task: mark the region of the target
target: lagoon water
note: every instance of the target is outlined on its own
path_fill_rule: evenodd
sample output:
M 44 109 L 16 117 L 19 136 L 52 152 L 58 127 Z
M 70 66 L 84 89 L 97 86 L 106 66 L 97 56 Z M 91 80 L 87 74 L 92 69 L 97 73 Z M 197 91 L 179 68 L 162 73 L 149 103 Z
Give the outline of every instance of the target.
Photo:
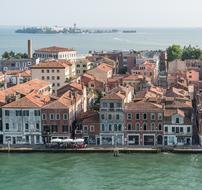
M 16 154 L 4 154 L 0 154 L 0 190 L 11 190 L 191 190 L 197 190 L 202 189 L 202 179 L 201 175 L 202 171 L 202 155 L 198 154 L 153 154 L 121 154 L 120 157 L 113 157 L 111 153 L 105 154 L 82 154 L 58 153 L 54 154 L 50 153 Z
M 78 52 L 80 54 L 88 53 L 89 50 L 128 50 L 132 49 L 141 50 L 149 50 L 166 49 L 170 45 L 174 43 L 180 44 L 182 46 L 190 44 L 194 46 L 198 46 L 202 48 L 202 28 L 166 28 L 162 29 L 154 28 L 136 28 L 137 33 L 123 33 L 101 34 L 23 34 L 15 33 L 15 27 L 0 27 L 0 55 L 5 51 L 26 52 L 27 50 L 27 40 L 32 38 L 33 44 L 33 49 L 50 46 L 54 45 L 67 47 L 71 47 L 75 48 Z

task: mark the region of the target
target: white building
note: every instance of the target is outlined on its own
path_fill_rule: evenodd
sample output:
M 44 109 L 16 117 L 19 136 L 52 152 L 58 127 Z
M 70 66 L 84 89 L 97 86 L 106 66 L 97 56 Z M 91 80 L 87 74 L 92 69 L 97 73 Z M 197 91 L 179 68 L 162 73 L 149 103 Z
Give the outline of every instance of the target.
M 88 70 L 92 69 L 94 67 L 95 63 L 91 62 L 87 59 L 83 58 L 84 59 L 77 59 L 76 62 L 76 73 L 77 75 L 81 75 L 83 74 Z
M 192 125 L 191 120 L 187 117 L 185 115 L 183 111 L 178 109 L 176 110 L 166 110 L 164 113 L 164 145 L 191 145 L 192 143 Z
M 75 72 L 75 64 L 69 61 L 65 60 L 45 60 L 47 61 L 43 61 L 38 64 L 34 65 L 32 68 L 32 79 L 39 79 L 44 80 L 51 83 L 52 85 L 53 90 L 53 94 L 56 94 L 57 90 L 61 87 L 65 85 L 67 81 L 68 80 L 75 77 L 76 73 Z
M 2 122 L 3 130 L 0 135 L 3 135 L 3 144 L 42 144 L 42 138 L 41 117 L 41 107 L 50 101 L 49 96 L 39 95 L 34 92 L 22 98 L 8 104 L 2 107 L 2 113 L 3 117 Z
M 43 48 L 36 50 L 35 51 L 34 56 L 35 58 L 46 59 L 60 59 L 71 60 L 75 60 L 76 58 L 76 51 L 74 49 L 70 48 L 66 48 L 54 46 L 51 47 Z

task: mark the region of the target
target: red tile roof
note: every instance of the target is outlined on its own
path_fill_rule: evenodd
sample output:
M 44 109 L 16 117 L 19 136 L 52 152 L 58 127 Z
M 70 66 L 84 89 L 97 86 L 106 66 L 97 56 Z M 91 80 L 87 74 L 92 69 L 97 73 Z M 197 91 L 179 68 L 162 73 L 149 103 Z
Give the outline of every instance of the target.
M 113 70 L 113 67 L 111 65 L 104 63 L 103 63 L 99 65 L 98 64 L 97 68 L 105 72 L 108 72 Z
M 76 51 L 72 48 L 66 48 L 62 47 L 52 46 L 53 47 L 42 48 L 35 51 L 36 52 L 45 52 L 49 53 L 53 52 L 56 53 L 70 51 Z
M 1 91 L 0 92 L 0 102 L 6 103 L 5 102 L 6 96 L 11 95 L 15 95 L 17 93 L 24 95 L 26 95 L 33 91 L 33 90 L 37 91 L 46 87 L 50 85 L 51 84 L 46 81 L 37 79 L 36 79 L 29 81 L 25 83 L 16 85 L 14 86 Z
M 44 68 L 60 68 L 58 69 L 62 68 L 66 68 L 67 66 L 71 66 L 72 64 L 70 61 L 66 60 L 47 60 L 43 61 L 39 63 L 32 66 L 32 69 L 36 69 L 41 68 L 39 69 Z
M 145 101 L 136 101 L 138 102 L 133 102 L 125 104 L 125 110 L 134 111 L 162 111 L 163 109 L 162 110 L 162 105 L 157 104 Z
M 50 101 L 50 97 L 48 96 L 43 95 L 39 94 L 35 93 L 37 92 L 33 92 L 24 97 L 16 100 L 16 101 L 10 103 L 2 107 L 5 108 L 39 108 L 46 104 Z

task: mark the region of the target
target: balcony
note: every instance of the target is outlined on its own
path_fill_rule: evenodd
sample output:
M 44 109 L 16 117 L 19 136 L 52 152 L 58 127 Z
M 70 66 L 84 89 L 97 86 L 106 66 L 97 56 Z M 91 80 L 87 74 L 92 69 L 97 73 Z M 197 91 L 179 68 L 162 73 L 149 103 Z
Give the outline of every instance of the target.
M 100 111 L 107 112 L 123 112 L 123 108 L 100 108 Z

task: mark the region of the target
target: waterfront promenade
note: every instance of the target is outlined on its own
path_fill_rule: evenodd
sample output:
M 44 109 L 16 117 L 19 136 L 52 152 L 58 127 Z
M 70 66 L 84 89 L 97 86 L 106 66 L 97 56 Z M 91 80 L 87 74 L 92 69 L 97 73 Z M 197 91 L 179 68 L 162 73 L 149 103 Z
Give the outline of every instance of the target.
M 12 147 L 5 146 L 1 146 L 0 149 L 0 153 L 32 153 L 36 152 L 53 153 L 112 153 L 116 152 L 123 153 L 158 153 L 162 152 L 179 153 L 202 153 L 202 147 L 200 146 L 190 146 L 168 147 L 162 147 L 150 146 L 146 147 L 140 146 L 126 146 L 116 147 L 116 148 L 112 146 L 89 146 L 86 148 L 71 148 L 73 149 L 67 148 L 48 148 L 43 145 L 36 146 L 32 146 L 26 145 L 28 146 L 10 146 Z

